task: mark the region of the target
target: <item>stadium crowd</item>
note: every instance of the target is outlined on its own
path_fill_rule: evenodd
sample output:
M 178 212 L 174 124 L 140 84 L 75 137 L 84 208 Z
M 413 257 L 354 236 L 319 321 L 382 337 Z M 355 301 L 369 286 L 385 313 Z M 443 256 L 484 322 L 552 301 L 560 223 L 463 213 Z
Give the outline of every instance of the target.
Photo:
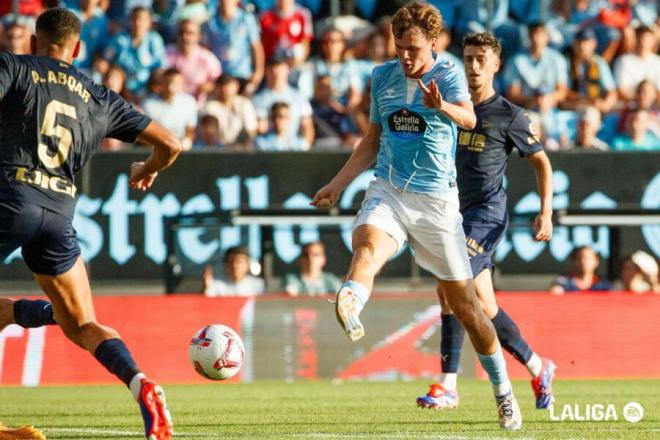
M 268 151 L 352 148 L 368 127 L 370 73 L 373 67 L 396 56 L 389 17 L 405 0 L 320 1 L 309 0 L 20 0 L 16 11 L 12 0 L 1 0 L 1 48 L 18 54 L 27 53 L 36 15 L 45 8 L 58 5 L 75 10 L 82 21 L 82 50 L 75 64 L 96 80 L 111 88 L 178 135 L 186 148 Z M 634 151 L 660 150 L 660 124 L 658 116 L 660 58 L 657 53 L 660 30 L 655 0 L 429 0 L 442 11 L 445 28 L 437 43 L 437 51 L 460 65 L 460 42 L 467 33 L 492 30 L 503 42 L 503 65 L 497 79 L 498 92 L 529 110 L 536 130 L 547 150 L 601 150 Z M 115 140 L 105 140 L 104 149 L 131 148 Z

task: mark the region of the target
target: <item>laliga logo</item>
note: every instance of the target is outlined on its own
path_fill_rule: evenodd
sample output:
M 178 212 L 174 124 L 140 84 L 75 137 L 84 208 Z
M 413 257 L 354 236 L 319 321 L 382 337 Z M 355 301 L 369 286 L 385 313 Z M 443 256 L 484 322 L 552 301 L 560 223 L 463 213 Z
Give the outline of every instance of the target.
M 619 418 L 614 404 L 586 404 L 582 405 L 578 404 L 564 404 L 560 415 L 555 413 L 555 406 L 553 403 L 549 408 L 550 420 L 555 421 L 618 421 Z M 644 417 L 644 410 L 642 405 L 636 402 L 629 402 L 623 408 L 623 418 L 630 423 L 637 423 Z

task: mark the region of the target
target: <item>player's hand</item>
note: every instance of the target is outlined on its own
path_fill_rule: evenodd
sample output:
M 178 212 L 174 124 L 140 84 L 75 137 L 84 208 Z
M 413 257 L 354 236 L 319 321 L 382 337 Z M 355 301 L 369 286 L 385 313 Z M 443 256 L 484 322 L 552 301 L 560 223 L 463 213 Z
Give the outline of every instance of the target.
M 438 110 L 442 110 L 443 104 L 443 98 L 439 90 L 439 88 L 435 80 L 431 80 L 428 85 L 428 87 L 424 85 L 421 79 L 418 79 L 418 84 L 420 88 L 424 94 L 423 101 L 425 105 L 430 108 L 434 108 Z
M 331 183 L 325 186 L 318 191 L 310 203 L 310 205 L 319 208 L 329 208 L 335 205 L 338 200 L 341 193 L 341 190 L 334 185 Z
M 534 239 L 537 241 L 542 241 L 546 242 L 551 240 L 553 231 L 552 218 L 552 215 L 543 214 L 538 214 L 534 221 Z
M 151 187 L 153 183 L 156 178 L 158 173 L 151 173 L 145 172 L 144 167 L 144 162 L 133 162 L 130 168 L 129 187 L 133 189 L 137 189 L 143 191 L 145 191 Z

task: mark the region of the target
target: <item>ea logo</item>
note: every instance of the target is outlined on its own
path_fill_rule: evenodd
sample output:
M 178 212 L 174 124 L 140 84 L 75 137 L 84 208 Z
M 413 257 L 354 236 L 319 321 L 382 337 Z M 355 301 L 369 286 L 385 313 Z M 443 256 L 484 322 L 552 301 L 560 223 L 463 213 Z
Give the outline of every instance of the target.
M 643 418 L 644 412 L 643 406 L 636 402 L 629 402 L 624 406 L 623 411 L 623 415 L 624 419 L 631 423 L 637 423 Z

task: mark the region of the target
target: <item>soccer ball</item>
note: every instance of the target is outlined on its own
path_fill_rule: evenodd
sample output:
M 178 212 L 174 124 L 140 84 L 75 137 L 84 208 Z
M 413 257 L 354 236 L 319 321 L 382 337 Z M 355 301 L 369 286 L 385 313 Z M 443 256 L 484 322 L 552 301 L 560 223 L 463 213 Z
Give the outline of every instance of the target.
M 222 380 L 230 378 L 239 372 L 244 358 L 244 346 L 240 337 L 232 328 L 219 324 L 213 324 L 205 327 L 198 331 L 191 340 L 189 348 L 189 357 L 195 370 L 204 377 L 213 380 Z

